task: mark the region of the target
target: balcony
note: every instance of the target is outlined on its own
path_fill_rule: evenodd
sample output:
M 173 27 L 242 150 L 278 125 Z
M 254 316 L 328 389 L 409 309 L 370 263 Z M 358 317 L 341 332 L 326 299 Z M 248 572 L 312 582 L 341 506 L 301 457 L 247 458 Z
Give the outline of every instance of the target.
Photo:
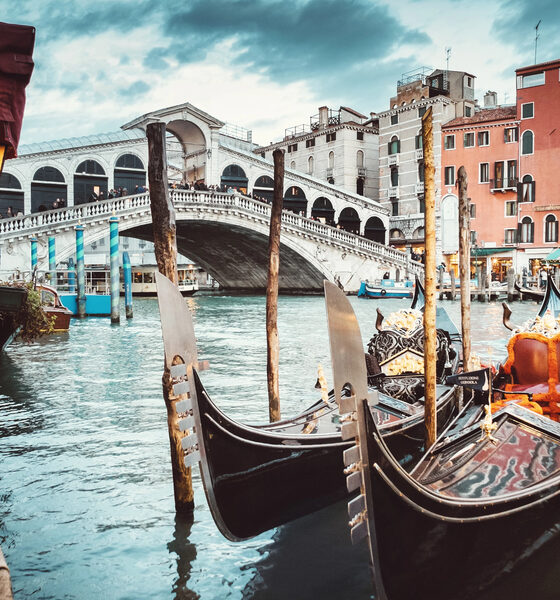
M 358 167 L 358 176 L 363 177 L 367 176 L 366 175 L 366 168 L 364 167 Z
M 415 150 L 415 157 L 417 161 L 423 160 L 423 148 L 419 148 Z
M 399 156 L 398 154 L 388 155 L 388 165 L 391 166 L 398 165 L 399 163 Z
M 398 190 L 399 190 L 398 186 L 390 186 L 389 189 L 389 198 L 397 198 L 398 196 Z
M 415 191 L 416 195 L 423 195 L 424 193 L 424 182 L 419 182 L 415 184 Z
M 489 183 L 490 185 L 490 192 L 495 193 L 493 192 L 499 191 L 503 192 L 510 191 L 517 191 L 518 178 L 514 177 L 510 178 L 502 178 L 490 179 Z
M 329 178 L 333 177 L 333 168 L 327 168 L 326 171 L 326 177 Z

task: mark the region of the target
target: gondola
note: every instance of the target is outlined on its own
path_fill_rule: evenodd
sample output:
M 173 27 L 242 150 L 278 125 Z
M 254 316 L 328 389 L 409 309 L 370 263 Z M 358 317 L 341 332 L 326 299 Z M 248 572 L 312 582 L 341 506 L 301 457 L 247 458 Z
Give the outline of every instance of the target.
M 373 417 L 373 400 L 368 398 L 366 370 L 358 359 L 361 341 L 357 320 L 347 299 L 331 284 L 325 283 L 335 392 L 340 398 L 341 414 L 355 423 L 356 445 L 345 454 L 344 461 L 355 480 L 351 486 L 360 492 L 349 504 L 351 535 L 355 541 L 366 537 L 369 547 L 376 600 L 407 600 L 411 598 L 438 600 L 464 600 L 477 597 L 483 589 L 493 586 L 558 533 L 558 512 L 560 505 L 560 424 L 516 404 L 509 405 L 481 421 L 446 432 L 409 473 L 401 467 L 385 442 Z M 345 400 L 340 392 L 350 386 L 353 397 Z M 525 572 L 524 579 L 530 590 L 532 573 Z
M 514 289 L 520 294 L 521 298 L 525 297 L 529 299 L 534 300 L 539 302 L 543 300 L 545 292 L 538 290 L 520 286 L 516 281 L 514 284 Z
M 18 322 L 17 316 L 27 297 L 27 289 L 25 286 L 9 285 L 4 285 L 0 287 L 0 351 L 3 351 L 16 337 L 20 328 Z
M 208 502 L 216 524 L 224 536 L 233 541 L 245 539 L 319 509 L 345 497 L 347 493 L 344 477 L 339 467 L 341 453 L 350 446 L 342 436 L 337 404 L 328 395 L 294 418 L 266 425 L 254 426 L 237 423 L 222 413 L 211 400 L 197 372 L 203 364 L 199 363 L 191 316 L 186 304 L 174 285 L 158 272 L 157 276 L 158 294 L 166 361 L 170 369 L 177 399 L 176 410 L 183 419 L 181 427 L 192 432 L 184 438 L 185 464 L 190 467 L 200 461 L 203 482 Z M 374 412 L 375 418 L 393 452 L 404 462 L 418 456 L 423 444 L 423 394 L 418 385 L 419 377 L 405 375 L 401 378 L 386 375 L 382 370 L 396 366 L 389 360 L 382 363 L 369 379 L 372 389 L 384 389 L 401 384 L 401 393 L 406 394 L 413 390 L 420 396 L 411 400 L 397 398 L 393 392 L 379 392 L 380 401 Z M 439 384 L 438 414 L 442 425 L 450 419 L 455 409 L 454 386 Z M 454 350 L 458 335 L 443 311 L 439 319 L 451 333 L 452 351 L 448 356 L 449 365 L 441 364 L 442 372 L 454 372 L 458 364 L 458 352 Z M 408 350 L 401 349 L 398 359 L 403 361 Z M 415 306 L 419 307 L 423 297 L 418 292 Z M 359 361 L 365 364 L 363 351 Z M 395 336 L 390 343 L 399 343 Z

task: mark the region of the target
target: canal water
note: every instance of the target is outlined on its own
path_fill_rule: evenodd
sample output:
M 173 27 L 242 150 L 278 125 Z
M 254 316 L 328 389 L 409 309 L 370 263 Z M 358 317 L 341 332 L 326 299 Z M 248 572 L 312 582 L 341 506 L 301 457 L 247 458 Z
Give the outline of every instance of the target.
M 337 505 L 246 542 L 232 544 L 221 536 L 210 517 L 197 467 L 194 472 L 196 510 L 192 521 L 175 518 L 165 409 L 161 391 L 163 356 L 157 300 L 135 300 L 133 319 L 112 327 L 107 318 L 73 320 L 69 334 L 55 335 L 35 344 L 14 343 L 0 359 L 0 543 L 10 567 L 16 599 L 66 600 L 113 599 L 312 599 L 371 598 L 365 547 L 349 547 L 344 505 Z M 229 416 L 244 422 L 265 422 L 268 415 L 266 381 L 265 298 L 258 296 L 197 296 L 186 300 L 194 314 L 200 356 L 209 360 L 211 368 L 201 376 L 214 400 Z M 321 297 L 280 297 L 279 308 L 281 406 L 283 417 L 293 415 L 317 399 L 315 384 L 318 364 L 323 363 L 328 382 L 332 386 L 324 303 Z M 501 323 L 500 304 L 472 304 L 473 351 L 497 361 L 502 357 L 508 335 Z M 374 331 L 376 301 L 351 298 L 366 342 Z M 535 303 L 514 304 L 513 322 L 521 322 L 536 313 Z M 386 299 L 379 304 L 385 314 L 410 302 Z M 448 312 L 459 322 L 459 303 L 445 302 Z

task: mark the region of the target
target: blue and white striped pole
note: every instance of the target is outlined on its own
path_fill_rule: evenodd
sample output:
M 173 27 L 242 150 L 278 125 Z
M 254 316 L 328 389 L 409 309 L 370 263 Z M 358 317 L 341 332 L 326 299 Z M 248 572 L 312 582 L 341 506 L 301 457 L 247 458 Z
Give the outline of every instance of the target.
M 68 263 L 68 289 L 71 294 L 75 293 L 76 289 L 76 276 L 74 258 L 69 256 Z
M 84 318 L 86 315 L 86 304 L 85 281 L 84 252 L 84 228 L 81 224 L 76 227 L 76 252 L 77 274 L 77 314 L 78 318 Z
M 54 236 L 49 236 L 48 241 L 49 268 L 50 274 L 50 281 L 51 285 L 56 287 L 57 283 L 56 270 L 55 242 Z
M 37 239 L 36 237 L 32 237 L 30 241 L 31 243 L 31 271 L 33 272 L 37 265 L 38 260 L 37 249 Z
M 129 255 L 126 250 L 123 254 L 123 273 L 125 296 L 125 304 L 126 318 L 133 318 L 132 293 L 132 284 L 131 265 Z
M 110 223 L 110 266 L 111 288 L 111 323 L 120 323 L 119 299 L 120 291 L 119 253 L 118 219 L 116 216 L 112 216 L 109 221 Z

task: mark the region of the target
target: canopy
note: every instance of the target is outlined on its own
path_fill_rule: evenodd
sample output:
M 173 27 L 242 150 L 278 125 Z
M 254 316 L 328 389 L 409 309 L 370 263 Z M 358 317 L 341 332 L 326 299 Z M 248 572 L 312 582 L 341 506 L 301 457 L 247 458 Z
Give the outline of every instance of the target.
M 546 261 L 556 261 L 560 260 L 560 248 L 556 248 L 547 255 L 544 259 Z
M 487 256 L 499 253 L 511 251 L 514 249 L 510 247 L 494 247 L 492 248 L 471 248 L 471 257 L 480 257 Z

